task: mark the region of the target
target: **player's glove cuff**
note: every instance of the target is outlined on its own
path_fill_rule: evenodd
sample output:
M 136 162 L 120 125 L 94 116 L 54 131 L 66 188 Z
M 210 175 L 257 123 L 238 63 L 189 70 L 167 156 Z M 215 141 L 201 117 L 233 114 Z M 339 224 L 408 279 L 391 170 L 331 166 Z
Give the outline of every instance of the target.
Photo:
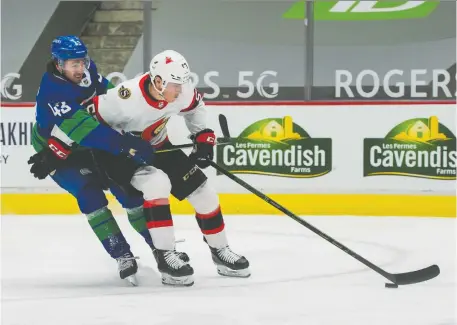
M 214 156 L 214 146 L 216 142 L 216 137 L 214 131 L 210 129 L 205 129 L 195 134 L 190 137 L 194 144 L 193 149 L 189 157 L 195 164 L 201 168 L 207 168 L 210 164 L 209 162 L 213 160 Z
M 57 158 L 63 160 L 67 159 L 71 152 L 71 147 L 58 139 L 55 137 L 51 137 L 48 141 L 48 146 L 49 148 Z
M 134 160 L 139 163 L 142 164 L 152 165 L 154 160 L 155 149 L 151 146 L 149 142 L 133 135 L 129 133 L 125 133 L 122 137 L 122 144 L 121 153 L 126 155 Z

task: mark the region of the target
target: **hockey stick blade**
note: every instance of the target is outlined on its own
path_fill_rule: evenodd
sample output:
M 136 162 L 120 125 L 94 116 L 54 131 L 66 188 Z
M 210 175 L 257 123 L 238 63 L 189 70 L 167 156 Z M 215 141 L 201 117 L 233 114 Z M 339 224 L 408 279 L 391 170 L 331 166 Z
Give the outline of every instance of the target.
M 223 136 L 225 137 L 223 138 L 230 138 L 230 132 L 229 132 L 227 119 L 224 114 L 220 114 L 219 117 L 219 122 Z
M 392 278 L 390 280 L 398 285 L 407 285 L 427 281 L 436 277 L 440 274 L 440 270 L 438 265 L 431 265 L 431 266 L 416 271 L 408 272 L 403 273 L 391 274 Z
M 226 170 L 213 161 L 209 161 L 210 165 L 218 171 L 234 181 L 267 203 L 271 205 L 308 229 L 360 262 L 385 278 L 391 281 L 397 285 L 403 285 L 412 284 L 429 280 L 434 278 L 440 274 L 439 266 L 435 265 L 419 270 L 405 273 L 392 274 L 386 271 L 381 268 L 350 249 L 341 243 L 299 217 L 272 199 L 230 172 Z

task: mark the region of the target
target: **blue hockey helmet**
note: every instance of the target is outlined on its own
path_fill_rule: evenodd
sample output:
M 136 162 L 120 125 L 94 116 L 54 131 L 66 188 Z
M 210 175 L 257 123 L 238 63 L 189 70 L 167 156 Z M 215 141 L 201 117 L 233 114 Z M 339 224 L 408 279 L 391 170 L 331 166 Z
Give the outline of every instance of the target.
M 52 41 L 51 48 L 51 54 L 53 59 L 57 61 L 60 67 L 63 67 L 64 61 L 71 59 L 84 59 L 86 67 L 90 66 L 89 65 L 89 59 L 87 47 L 84 44 L 79 37 L 72 35 L 68 35 L 64 36 L 60 36 L 56 38 Z

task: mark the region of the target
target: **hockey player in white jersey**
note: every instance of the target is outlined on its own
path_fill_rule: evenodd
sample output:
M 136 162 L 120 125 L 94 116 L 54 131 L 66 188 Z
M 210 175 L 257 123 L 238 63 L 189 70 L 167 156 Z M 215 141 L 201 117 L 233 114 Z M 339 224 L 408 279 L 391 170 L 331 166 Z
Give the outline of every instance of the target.
M 122 167 L 123 177 L 117 182 L 129 182 L 136 189 L 142 192 L 145 200 L 144 207 L 148 228 L 156 249 L 154 253 L 164 284 L 177 285 L 193 285 L 193 270 L 189 263 L 183 261 L 175 250 L 175 239 L 172 216 L 170 211 L 169 198 L 170 193 L 179 200 L 187 199 L 195 209 L 197 222 L 210 249 L 212 260 L 216 264 L 218 273 L 225 276 L 244 277 L 250 276 L 249 263 L 246 258 L 233 252 L 228 245 L 222 213 L 217 193 L 207 182 L 206 176 L 199 168 L 205 168 L 209 166 L 208 160 L 212 160 L 216 136 L 213 130 L 206 127 L 206 118 L 205 107 L 202 97 L 190 83 L 190 71 L 188 63 L 183 56 L 175 51 L 167 50 L 155 56 L 150 63 L 150 71 L 136 78 L 123 82 L 103 95 L 94 98 L 93 105 L 88 106 L 89 111 L 100 121 L 107 124 L 120 133 L 126 132 L 149 141 L 155 148 L 166 149 L 171 147 L 167 134 L 167 122 L 172 115 L 182 115 L 195 145 L 189 157 L 181 149 L 155 155 L 153 166 L 139 166 L 126 158 L 126 163 L 121 166 L 108 162 L 102 163 L 108 174 L 115 180 Z

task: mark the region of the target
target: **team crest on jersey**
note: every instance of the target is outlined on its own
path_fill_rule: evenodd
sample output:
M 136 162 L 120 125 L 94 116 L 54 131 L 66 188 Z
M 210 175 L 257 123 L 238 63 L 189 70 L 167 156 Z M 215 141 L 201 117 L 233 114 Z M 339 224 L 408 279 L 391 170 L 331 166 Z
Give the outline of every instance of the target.
M 121 86 L 118 91 L 118 94 L 120 98 L 124 99 L 128 99 L 131 95 L 131 90 L 128 88 L 123 87 L 125 86 Z
M 148 141 L 149 141 L 159 134 L 165 127 L 169 119 L 169 117 L 168 117 L 160 119 L 151 125 L 150 125 L 145 129 L 143 131 L 141 135 L 142 138 Z
M 166 118 L 161 121 L 161 125 L 160 123 L 154 131 L 153 130 L 154 135 L 158 135 L 165 127 L 169 119 L 170 118 Z

